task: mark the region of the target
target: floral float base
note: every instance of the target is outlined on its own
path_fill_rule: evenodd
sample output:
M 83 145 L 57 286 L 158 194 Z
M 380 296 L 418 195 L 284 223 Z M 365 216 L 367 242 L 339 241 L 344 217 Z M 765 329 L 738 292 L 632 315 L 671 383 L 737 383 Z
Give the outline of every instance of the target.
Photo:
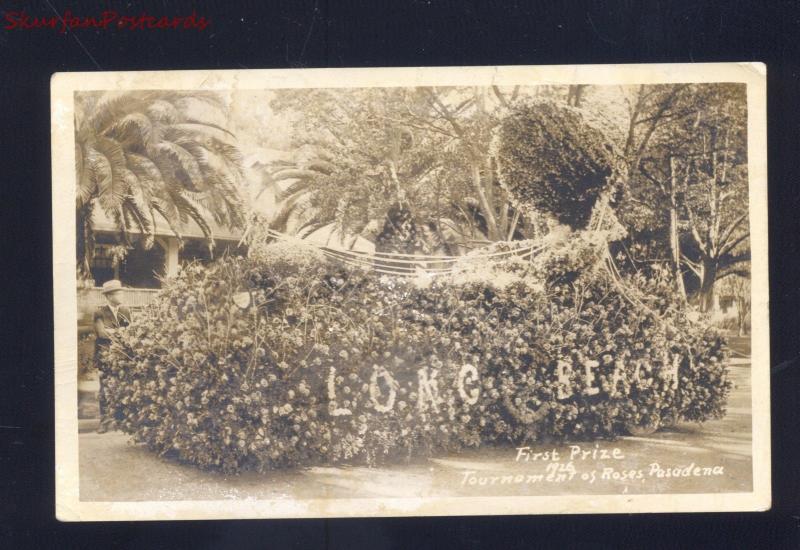
M 464 262 L 452 275 L 420 280 L 381 276 L 371 271 L 347 267 L 284 245 L 272 245 L 252 259 L 226 258 L 207 268 L 195 264 L 184 270 L 112 345 L 108 358 L 112 369 L 107 380 L 110 409 L 120 428 L 155 451 L 201 467 L 231 472 L 349 462 L 374 463 L 476 446 L 612 438 L 628 429 L 648 429 L 664 418 L 699 421 L 721 416 L 730 387 L 724 362 L 724 340 L 713 330 L 688 320 L 670 303 L 671 287 L 666 279 L 626 281 L 625 291 L 602 267 L 600 246 L 578 233 L 532 258 L 493 264 Z

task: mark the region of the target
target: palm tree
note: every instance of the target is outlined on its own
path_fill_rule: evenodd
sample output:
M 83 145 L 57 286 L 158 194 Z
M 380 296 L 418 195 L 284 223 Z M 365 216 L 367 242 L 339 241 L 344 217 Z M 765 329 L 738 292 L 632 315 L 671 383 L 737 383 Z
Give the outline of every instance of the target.
M 181 224 L 194 220 L 212 246 L 213 236 L 208 217 L 221 226 L 243 227 L 244 211 L 239 189 L 243 175 L 240 153 L 233 134 L 215 122 L 213 116 L 223 114 L 225 106 L 220 96 L 212 92 L 184 91 L 135 91 L 76 94 L 76 147 L 78 269 L 87 276 L 94 248 L 93 209 L 99 207 L 116 225 L 123 243 L 128 244 L 130 230 L 136 230 L 144 236 L 144 246 L 152 246 L 157 217 L 164 220 L 176 237 L 181 240 Z
M 287 231 L 293 217 L 300 221 L 300 226 L 296 229 L 297 233 L 305 236 L 322 226 L 335 221 L 335 216 L 333 212 L 322 212 L 312 208 L 311 203 L 314 193 L 319 191 L 320 185 L 326 178 L 331 176 L 337 169 L 332 163 L 321 158 L 316 158 L 312 160 L 295 162 L 275 161 L 267 169 L 267 183 L 277 188 L 276 199 L 280 204 L 280 209 L 270 224 L 271 228 L 281 231 Z M 279 186 L 287 182 L 285 189 Z

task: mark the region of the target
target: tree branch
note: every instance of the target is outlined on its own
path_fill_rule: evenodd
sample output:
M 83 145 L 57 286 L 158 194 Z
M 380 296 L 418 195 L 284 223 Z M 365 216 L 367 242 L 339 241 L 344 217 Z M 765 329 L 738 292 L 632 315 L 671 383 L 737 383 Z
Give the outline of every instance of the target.
M 640 163 L 640 173 L 643 175 L 655 185 L 657 186 L 660 191 L 664 194 L 666 194 L 666 190 L 664 182 L 660 180 L 651 174 L 649 172 L 645 167 L 644 163 Z
M 463 129 L 449 110 L 441 101 L 436 93 L 429 88 L 423 88 L 424 92 L 428 95 L 429 100 L 436 111 L 444 117 L 452 127 L 454 131 L 460 138 L 465 139 L 465 133 Z
M 690 268 L 690 269 L 698 278 L 702 277 L 702 273 L 700 264 L 689 259 L 685 254 L 681 254 L 681 259 L 683 264 Z
M 499 90 L 498 86 L 494 85 L 491 88 L 495 95 L 503 106 L 507 108 L 509 107 L 509 103 Z
M 744 221 L 748 218 L 748 214 L 749 213 L 745 212 L 733 220 L 729 226 L 723 230 L 722 234 L 719 239 L 719 248 L 722 250 L 726 245 L 728 240 L 732 235 L 735 229 Z
M 650 117 L 652 123 L 649 126 L 641 142 L 636 150 L 636 154 L 633 160 L 632 167 L 635 172 L 639 167 L 639 162 L 651 138 L 658 126 L 657 120 L 662 117 L 667 110 L 671 107 L 678 93 L 689 86 L 686 84 L 680 85 L 672 86 L 670 92 L 667 96 L 660 104 L 655 114 Z
M 751 261 L 751 254 L 749 250 L 740 254 L 734 255 L 727 255 L 720 257 L 719 262 L 720 269 L 728 268 L 739 263 Z
M 730 276 L 736 275 L 740 277 L 748 278 L 750 275 L 749 269 L 743 269 L 725 268 L 720 270 L 717 274 L 716 281 L 722 280 Z
M 686 203 L 686 209 L 689 220 L 689 223 L 692 236 L 704 255 L 708 256 L 708 248 L 706 244 L 703 240 L 697 229 L 694 214 L 690 206 Z
M 725 254 L 732 252 L 736 247 L 738 245 L 745 240 L 749 238 L 750 234 L 748 231 L 735 239 L 725 247 L 720 253 Z

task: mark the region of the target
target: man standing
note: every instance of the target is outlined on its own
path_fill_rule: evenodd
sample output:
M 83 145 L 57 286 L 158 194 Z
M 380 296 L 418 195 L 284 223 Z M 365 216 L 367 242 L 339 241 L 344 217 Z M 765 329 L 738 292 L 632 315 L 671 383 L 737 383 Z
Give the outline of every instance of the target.
M 105 390 L 105 378 L 107 374 L 107 366 L 104 361 L 103 354 L 110 346 L 112 337 L 117 329 L 128 326 L 131 319 L 130 309 L 121 304 L 123 291 L 122 283 L 118 280 L 110 280 L 103 284 L 102 293 L 106 300 L 106 304 L 98 308 L 94 315 L 95 345 L 94 361 L 99 377 L 99 387 L 98 398 L 100 414 L 100 425 L 96 433 L 105 433 L 108 428 L 107 407 Z

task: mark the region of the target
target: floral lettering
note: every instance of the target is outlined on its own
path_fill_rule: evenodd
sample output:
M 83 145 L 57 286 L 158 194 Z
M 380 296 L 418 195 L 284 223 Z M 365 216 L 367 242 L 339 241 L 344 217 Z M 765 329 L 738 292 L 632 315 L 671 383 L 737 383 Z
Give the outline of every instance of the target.
M 331 366 L 327 382 L 329 406 L 331 416 L 339 416 L 352 415 L 352 410 L 345 408 L 340 408 L 337 406 L 335 389 L 335 381 L 336 371 L 334 367 Z
M 374 365 L 373 372 L 371 376 L 369 390 L 371 401 L 376 411 L 381 412 L 389 412 L 393 408 L 396 396 L 396 382 L 385 368 Z M 390 389 L 388 398 L 385 404 L 381 404 L 379 400 L 381 396 L 381 391 L 377 381 L 379 377 L 383 377 Z
M 424 367 L 418 370 L 419 389 L 418 406 L 419 410 L 423 412 L 427 410 L 430 402 L 431 408 L 438 413 L 438 403 L 439 399 L 438 384 L 436 378 L 437 372 L 433 370 L 429 376 L 428 369 Z
M 558 399 L 562 400 L 569 398 L 572 394 L 571 387 L 571 376 L 573 372 L 572 365 L 568 362 L 560 359 L 557 364 L 557 380 L 559 384 L 557 395 Z
M 672 362 L 670 363 L 667 353 L 665 351 L 664 356 L 664 365 L 663 376 L 664 380 L 671 381 L 671 389 L 678 389 L 679 379 L 679 374 L 680 355 L 673 355 Z
M 584 395 L 596 395 L 600 393 L 600 388 L 592 387 L 592 384 L 595 378 L 592 369 L 599 366 L 599 362 L 595 360 L 586 360 L 584 363 L 584 377 L 585 387 L 583 391 Z
M 467 392 L 465 385 L 467 383 L 475 383 L 479 381 L 478 370 L 472 365 L 466 364 L 461 367 L 458 376 L 458 389 L 459 395 L 464 402 L 469 405 L 473 405 L 477 403 L 480 393 L 479 387 L 474 387 Z

